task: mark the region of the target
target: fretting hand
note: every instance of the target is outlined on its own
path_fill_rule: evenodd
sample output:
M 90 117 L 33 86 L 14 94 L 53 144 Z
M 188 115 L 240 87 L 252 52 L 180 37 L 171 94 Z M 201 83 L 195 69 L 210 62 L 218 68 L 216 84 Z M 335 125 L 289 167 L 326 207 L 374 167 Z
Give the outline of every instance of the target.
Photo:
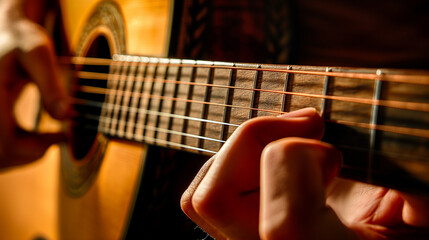
M 314 109 L 308 108 L 278 117 L 263 117 L 250 120 L 240 126 L 215 156 L 205 164 L 182 197 L 181 204 L 184 211 L 190 218 L 208 233 L 218 239 L 390 239 L 429 239 L 429 200 L 404 195 L 394 190 L 384 188 L 337 178 L 341 163 L 341 153 L 333 147 L 318 140 L 323 134 L 323 122 Z

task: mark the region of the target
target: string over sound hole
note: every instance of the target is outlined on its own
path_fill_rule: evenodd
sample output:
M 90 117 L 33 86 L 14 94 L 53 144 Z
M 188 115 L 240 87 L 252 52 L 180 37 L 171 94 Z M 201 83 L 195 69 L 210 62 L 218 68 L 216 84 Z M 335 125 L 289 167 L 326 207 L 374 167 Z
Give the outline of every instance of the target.
M 105 91 L 107 88 L 107 79 L 85 77 L 83 73 L 88 72 L 106 74 L 109 72 L 109 65 L 83 65 L 78 72 L 77 82 L 75 90 L 75 97 L 79 103 L 75 105 L 75 109 L 78 114 L 75 118 L 72 128 L 72 152 L 76 160 L 83 159 L 90 151 L 96 139 L 98 132 L 98 128 L 101 121 L 100 117 L 103 103 L 106 95 Z M 88 52 L 86 57 L 106 58 L 110 58 L 110 49 L 107 41 L 103 36 L 99 36 L 93 43 Z M 88 88 L 100 90 L 98 91 L 87 91 Z

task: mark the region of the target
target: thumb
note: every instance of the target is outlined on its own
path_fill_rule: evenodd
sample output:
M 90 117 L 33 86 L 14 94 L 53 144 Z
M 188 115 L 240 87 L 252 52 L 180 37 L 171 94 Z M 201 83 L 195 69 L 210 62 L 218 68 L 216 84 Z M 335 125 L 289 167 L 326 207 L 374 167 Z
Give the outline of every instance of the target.
M 270 144 L 265 148 L 261 157 L 261 171 L 260 220 L 259 231 L 262 239 L 354 239 L 352 231 L 347 229 L 338 218 L 333 210 L 326 206 L 325 187 L 338 173 L 341 163 L 341 153 L 330 145 L 312 139 L 294 138 L 284 138 Z
M 65 119 L 70 111 L 70 106 L 67 95 L 58 64 L 54 51 L 53 44 L 48 36 L 41 28 L 36 25 L 32 25 L 33 37 L 35 38 L 32 44 L 26 44 L 21 50 L 19 56 L 19 61 L 31 80 L 37 84 L 41 93 L 42 99 L 44 106 L 51 116 L 58 119 Z

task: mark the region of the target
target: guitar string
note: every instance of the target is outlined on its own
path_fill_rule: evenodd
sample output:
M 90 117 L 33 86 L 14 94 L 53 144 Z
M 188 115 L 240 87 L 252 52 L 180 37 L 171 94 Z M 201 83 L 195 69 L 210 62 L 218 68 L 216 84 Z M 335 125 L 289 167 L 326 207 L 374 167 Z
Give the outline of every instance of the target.
M 425 129 L 413 128 L 394 126 L 375 124 L 355 122 L 351 121 L 339 120 L 335 120 L 325 119 L 326 122 L 334 123 L 344 125 L 361 128 L 379 130 L 379 131 L 395 133 L 399 134 L 412 136 L 425 138 L 429 138 L 429 130 Z M 181 116 L 182 118 L 188 116 L 184 116 L 162 112 L 153 111 L 144 109 L 138 109 L 134 107 L 125 106 L 118 104 L 103 103 L 110 109 L 119 108 L 121 111 L 126 112 L 133 111 L 142 114 L 161 114 L 165 116 L 174 117 Z M 228 125 L 237 127 L 238 125 L 227 123 L 208 120 L 207 119 L 195 118 L 193 117 L 191 118 L 187 117 L 192 120 L 205 121 L 211 123 Z M 80 105 L 85 105 L 89 103 L 94 104 L 95 101 L 91 101 L 84 99 L 78 98 L 74 98 L 75 103 L 73 104 Z M 283 114 L 287 112 L 275 111 L 270 112 L 273 113 L 278 113 Z M 96 102 L 99 104 L 98 108 L 102 108 L 103 102 Z M 117 121 L 116 117 L 110 119 Z
M 363 126 L 371 129 L 376 128 L 381 128 L 385 129 L 386 126 L 374 126 L 366 124 L 359 123 L 347 122 L 348 123 L 347 124 L 356 126 L 360 127 Z M 267 111 L 273 113 L 281 113 L 283 112 L 277 111 L 267 110 L 261 109 L 257 109 L 241 107 L 242 108 L 246 110 Z M 380 103 L 379 101 L 381 100 L 378 100 L 378 104 L 383 105 L 387 105 L 391 107 L 396 104 L 397 105 L 398 101 L 394 102 Z M 366 101 L 365 103 L 371 104 L 371 100 L 369 99 L 364 99 L 352 98 L 351 97 L 352 101 L 358 99 L 357 102 Z M 407 128 L 396 128 L 396 132 L 407 132 L 413 129 Z M 259 91 L 263 91 L 265 90 L 256 89 L 240 88 L 244 90 Z M 195 100 L 179 99 L 175 98 L 177 99 L 172 99 L 170 100 L 178 101 L 182 100 L 196 102 Z M 120 75 L 116 77 L 127 77 L 127 81 L 132 80 L 129 78 L 135 78 L 128 76 Z M 239 106 L 235 106 L 222 104 L 217 104 L 219 105 L 229 107 L 236 107 L 240 108 Z M 315 97 L 326 98 L 326 96 L 318 95 L 319 96 L 306 95 L 310 97 Z M 424 108 L 428 106 L 423 105 L 425 104 L 415 103 L 425 110 Z M 211 104 L 213 105 L 215 103 L 211 103 L 203 102 L 199 101 L 198 103 L 205 104 Z M 225 86 L 217 85 L 213 85 L 211 86 L 218 87 L 227 87 Z M 279 93 L 288 94 L 287 92 L 273 92 L 275 93 Z M 407 108 L 410 110 L 416 110 L 415 107 L 411 107 L 413 108 Z M 163 96 L 159 96 L 157 97 L 162 99 L 167 97 Z M 416 129 L 416 131 L 426 131 L 423 129 Z M 400 103 L 409 105 L 411 103 L 407 103 L 401 102 Z M 412 135 L 416 135 L 421 136 L 422 134 L 410 134 Z M 116 91 L 120 91 L 123 95 L 123 91 L 119 90 L 115 90 Z M 163 81 L 171 81 L 169 80 L 160 80 Z M 343 100 L 351 100 L 349 99 L 340 99 Z M 158 79 L 154 79 L 151 81 L 155 81 Z M 423 136 L 428 135 L 423 133 Z M 105 61 L 109 62 L 109 59 Z M 207 87 L 207 84 L 203 85 Z M 152 97 L 156 97 L 153 94 Z M 194 65 L 197 66 L 202 66 L 200 65 Z M 118 81 L 123 81 L 121 80 L 115 80 Z M 337 97 L 342 97 L 340 96 L 334 96 Z M 344 125 L 346 122 L 343 121 Z M 295 94 L 293 93 L 288 93 L 291 94 Z M 185 82 L 181 82 L 179 83 L 183 83 Z M 402 131 L 398 131 L 398 129 L 400 130 Z M 177 83 L 177 81 L 174 82 Z M 386 130 L 389 131 L 389 129 Z M 251 69 L 254 70 L 256 69 Z M 106 93 L 101 93 L 104 94 Z M 390 104 L 393 103 L 395 104 Z
M 59 60 L 61 64 L 72 64 L 82 66 L 89 65 L 108 66 L 113 64 L 115 65 L 125 63 L 138 63 L 148 65 L 159 66 L 182 67 L 218 68 L 225 69 L 245 70 L 252 71 L 260 71 L 299 74 L 315 75 L 319 76 L 338 77 L 369 80 L 402 83 L 412 84 L 429 85 L 429 75 L 425 74 L 417 74 L 411 75 L 388 73 L 383 75 L 383 71 L 374 69 L 375 73 L 344 72 L 326 71 L 316 71 L 284 69 L 270 68 L 266 67 L 256 68 L 240 66 L 234 66 L 230 63 L 206 61 L 183 60 L 175 59 L 152 58 L 135 56 L 124 56 L 123 60 L 102 59 L 98 58 L 74 57 L 60 57 Z M 193 63 L 180 63 L 182 62 L 195 62 Z M 286 67 L 288 65 L 277 65 Z M 214 65 L 216 64 L 225 64 L 223 65 Z M 122 57 L 116 57 L 120 59 Z
M 422 137 L 426 137 L 429 135 L 428 130 L 424 129 L 419 129 L 405 128 L 390 126 L 373 126 L 365 123 L 343 122 L 344 125 L 346 123 L 352 126 L 357 126 L 359 127 L 364 126 L 365 128 L 381 130 L 394 132 L 402 134 L 406 134 L 414 136 Z M 263 111 L 268 112 L 280 114 L 284 112 L 278 111 L 269 110 L 261 109 L 253 109 L 246 107 L 236 106 L 232 105 L 228 105 L 217 103 L 205 102 L 186 99 L 171 98 L 171 97 L 151 95 L 145 94 L 140 94 L 141 97 L 145 95 L 149 97 L 153 97 L 161 99 L 169 99 L 175 101 L 179 101 L 196 102 L 201 104 L 214 105 L 223 106 L 221 107 L 239 108 L 247 110 Z M 120 90 L 116 90 L 110 89 L 106 90 L 105 88 L 86 87 L 87 89 L 89 88 L 92 90 L 97 89 L 91 93 L 106 94 L 106 91 L 114 91 L 116 95 L 117 91 L 120 94 L 125 91 Z M 125 80 L 115 80 L 118 81 L 127 81 Z M 122 76 L 125 77 L 127 76 Z
M 151 126 L 133 122 L 132 124 L 128 125 L 127 129 L 121 130 L 125 132 L 118 133 L 121 135 L 125 135 L 128 137 L 130 136 L 130 132 L 126 132 L 129 128 L 130 127 L 134 129 L 142 130 L 146 129 L 151 131 L 155 131 L 172 134 L 183 136 L 185 136 L 193 138 L 206 140 L 215 142 L 224 143 L 225 141 L 220 139 L 212 138 L 194 134 L 181 132 L 165 128 Z M 88 120 L 92 120 L 102 122 L 100 123 L 109 124 L 112 119 L 112 118 L 100 116 L 93 114 L 86 113 L 79 116 Z M 120 122 L 121 123 L 126 125 L 131 122 L 126 120 L 118 119 L 118 126 Z M 95 129 L 99 125 L 94 125 Z M 104 133 L 108 134 L 107 132 L 101 131 Z M 135 139 L 135 137 L 131 138 Z M 118 129 L 117 132 L 119 131 Z M 133 135 L 134 136 L 134 132 Z
M 72 98 L 73 101 L 74 99 L 74 104 L 76 105 L 89 106 L 100 108 L 104 106 L 106 106 L 109 110 L 113 110 L 115 108 L 120 108 L 118 109 L 124 112 L 133 112 L 141 114 L 148 114 L 152 115 L 178 118 L 197 121 L 222 125 L 226 125 L 234 127 L 238 127 L 240 125 L 225 122 L 221 122 L 207 119 L 193 117 L 169 113 L 165 112 L 161 112 L 133 107 L 125 106 L 117 104 L 108 103 L 77 98 Z M 80 112 L 77 112 L 75 116 L 79 116 Z M 112 117 L 111 120 L 113 119 Z
M 203 152 L 213 153 L 217 153 L 217 150 L 215 151 L 207 149 L 179 143 L 163 139 L 140 135 L 137 136 L 135 132 L 132 133 L 128 132 L 123 132 L 123 135 L 127 135 L 127 139 L 130 140 L 148 142 L 160 142 L 169 145 L 173 145 L 184 148 L 191 149 Z M 198 135 L 180 132 L 163 128 L 149 126 L 145 126 L 141 124 L 137 124 L 135 128 L 143 129 L 146 128 L 150 130 L 173 134 L 181 136 L 185 136 L 196 139 L 202 139 L 223 144 L 225 141 L 218 139 L 200 136 Z M 412 159 L 418 161 L 424 161 L 427 159 L 420 156 L 404 154 L 393 152 L 388 152 L 378 150 L 373 153 L 379 156 L 388 156 L 397 157 L 409 160 Z M 356 152 L 361 152 L 366 153 L 370 151 L 366 148 L 353 146 L 340 144 L 336 144 L 336 148 L 337 147 L 344 149 L 352 150 Z M 77 125 L 75 126 L 83 127 L 86 129 L 92 130 L 99 131 L 99 124 L 78 123 L 77 121 L 73 123 Z M 102 121 L 98 115 L 88 114 L 81 115 L 86 119 L 97 121 L 101 120 L 102 122 L 110 120 L 109 118 L 103 117 Z M 358 168 L 354 165 L 346 164 L 343 166 L 349 168 L 366 170 L 366 167 Z M 113 135 L 108 132 L 100 131 L 103 133 L 109 135 L 115 136 L 113 133 Z M 119 136 L 118 134 L 115 135 Z
M 213 154 L 217 153 L 216 151 L 212 151 L 207 149 L 196 147 L 189 145 L 174 142 L 157 138 L 156 139 L 151 137 L 145 136 L 139 136 L 138 139 L 136 138 L 131 139 L 134 141 L 144 142 L 148 143 L 155 142 L 167 145 L 175 146 L 180 148 L 184 148 Z M 91 125 L 86 123 L 82 124 L 83 123 L 78 123 L 80 128 L 84 127 L 83 128 L 87 130 L 99 131 L 98 125 Z M 110 135 L 110 133 L 106 132 L 101 132 L 108 135 Z
M 389 81 L 391 80 L 387 80 L 384 78 L 380 78 L 380 76 L 375 76 L 377 77 L 371 76 L 371 79 L 378 80 Z M 189 148 L 193 149 L 198 150 L 198 148 L 191 146 L 178 146 L 181 147 Z M 311 72 L 305 72 L 307 73 L 299 72 L 293 72 L 295 73 L 312 74 Z M 422 84 L 422 83 L 426 84 L 426 83 L 418 80 L 416 84 Z M 164 140 L 157 139 L 156 142 L 162 141 L 166 142 L 168 145 L 168 142 Z M 192 65 L 195 67 L 204 67 L 206 66 L 196 65 Z M 181 145 L 183 144 L 179 144 L 171 142 L 172 145 Z M 248 68 L 243 70 L 255 70 L 257 69 L 253 69 Z M 205 151 L 205 149 L 199 149 L 199 151 Z M 211 151 L 211 153 L 216 153 L 213 151 Z M 410 83 L 408 80 L 405 82 Z M 158 131 L 163 131 L 159 129 L 158 129 Z M 391 81 L 394 82 L 398 82 L 398 81 Z M 198 137 L 199 136 L 193 135 L 196 137 Z M 326 74 L 324 74 L 322 75 L 326 76 Z M 351 78 L 353 77 L 349 76 L 347 76 Z M 287 94 L 286 92 L 282 94 Z M 246 90 L 250 90 L 252 89 L 248 89 Z M 150 63 L 148 64 L 153 64 L 151 63 Z M 318 75 L 316 74 L 315 74 L 313 75 Z M 154 129 L 152 130 L 157 130 L 155 129 Z M 166 129 L 167 131 L 169 130 L 167 129 Z M 153 139 L 151 140 L 156 140 L 154 139 Z M 183 64 L 182 66 L 184 66 Z M 190 66 L 189 64 L 188 66 Z M 355 76 L 357 76 L 356 74 Z M 370 102 L 369 104 L 371 104 Z M 359 124 L 358 122 L 357 124 Z M 172 133 L 171 131 L 170 133 Z M 180 133 L 179 131 L 178 133 Z M 149 139 L 148 137 L 147 139 Z M 364 167 L 363 169 L 365 169 Z M 170 65 L 171 67 L 171 64 Z
M 177 147 L 196 150 L 202 152 L 214 153 L 217 151 L 207 150 L 209 149 L 200 148 L 188 145 L 181 144 L 157 138 L 157 139 L 145 136 L 147 137 L 140 137 L 141 141 L 150 141 L 154 142 L 155 141 L 160 142 L 167 145 L 173 145 Z M 149 127 L 148 129 L 155 131 L 159 131 L 168 133 L 173 134 L 181 135 L 185 135 L 192 138 L 198 138 L 196 139 L 202 138 L 209 141 L 223 142 L 222 140 L 210 138 L 204 138 L 204 137 L 192 134 L 185 134 L 177 131 L 173 131 L 168 129 Z M 416 155 L 411 156 L 395 153 L 389 153 L 390 156 L 402 157 L 402 158 L 406 157 L 407 160 L 412 158 L 417 161 L 421 161 L 423 157 L 415 156 Z M 169 117 L 187 117 L 183 116 L 166 113 L 160 113 L 155 111 L 151 111 L 150 114 L 162 114 Z M 340 145 L 336 147 L 346 148 L 356 150 L 363 152 L 368 151 L 367 149 L 356 149 L 356 147 Z M 146 109 L 138 109 L 134 108 L 133 110 L 142 113 L 146 113 Z M 349 166 L 345 165 L 345 167 L 357 169 L 366 170 L 366 168 L 357 168 L 351 165 Z M 93 120 L 97 120 L 99 116 L 94 115 L 88 118 Z M 385 155 L 386 153 L 381 151 L 377 151 L 376 155 Z M 143 128 L 146 127 L 141 124 L 137 124 L 135 128 Z M 128 107 L 120 106 L 122 109 L 129 110 Z M 105 116 L 102 121 L 108 121 L 109 119 Z M 94 129 L 98 129 L 96 123 L 92 128 Z M 100 106 L 104 103 L 98 102 L 95 103 Z M 200 119 L 192 118 L 192 120 L 206 120 L 204 119 Z M 132 138 L 128 137 L 131 141 L 132 139 L 136 140 L 136 137 Z M 126 135 L 129 133 L 124 133 L 122 134 Z M 114 104 L 110 104 L 111 107 Z M 89 117 L 86 114 L 85 117 Z M 122 119 L 118 121 L 123 121 Z M 221 122 L 217 124 L 222 124 Z
M 334 120 L 330 120 L 336 123 L 340 123 L 344 125 L 355 126 L 359 127 L 363 126 L 365 128 L 386 131 L 415 136 L 429 138 L 429 130 L 425 129 L 419 129 L 403 127 L 381 125 L 355 122 L 348 121 Z M 271 113 L 278 114 L 284 114 L 285 112 L 280 111 L 263 109 L 246 107 L 234 105 L 230 105 L 221 103 L 207 102 L 188 99 L 176 98 L 165 96 L 142 93 L 134 94 L 133 97 L 137 97 L 167 100 L 176 101 L 188 102 L 201 104 L 218 106 L 239 109 L 243 109 L 247 111 L 251 110 Z M 107 94 L 112 91 L 118 96 L 124 96 L 125 94 L 123 90 L 116 90 L 101 88 L 85 86 L 81 86 L 81 89 L 78 90 L 78 92 L 90 93 L 101 94 Z
M 429 130 L 394 126 L 390 126 L 375 124 L 362 123 L 349 121 L 335 120 L 326 120 L 328 121 L 345 125 L 365 128 L 386 131 L 415 136 L 429 138 Z M 176 98 L 165 96 L 155 95 L 140 93 L 133 96 L 134 97 L 145 97 L 154 99 L 154 98 L 166 100 L 188 102 L 209 105 L 213 105 L 217 106 L 233 108 L 238 109 L 243 109 L 247 111 L 251 110 L 271 113 L 276 114 L 283 114 L 287 112 L 280 111 L 263 109 L 246 107 L 241 106 L 218 103 L 199 101 L 187 99 Z M 99 88 L 95 88 L 96 92 L 92 87 L 85 86 L 84 88 L 77 91 L 80 92 L 101 94 L 105 94 L 113 90 L 109 89 Z M 124 96 L 123 90 L 115 90 L 115 94 L 118 96 Z M 87 91 L 91 89 L 93 91 Z M 116 106 L 120 106 L 118 103 Z
M 425 112 L 429 112 L 429 103 L 410 102 L 387 100 L 377 100 L 366 98 L 362 98 L 341 96 L 325 95 L 305 93 L 284 91 L 278 90 L 272 90 L 251 88 L 214 84 L 201 83 L 193 82 L 179 81 L 175 80 L 169 80 L 157 78 L 147 78 L 135 76 L 129 76 L 118 74 L 95 73 L 91 72 L 78 72 L 78 77 L 82 79 L 94 80 L 117 81 L 137 82 L 138 81 L 161 83 L 169 83 L 174 84 L 189 85 L 220 88 L 239 90 L 263 92 L 266 93 L 281 94 L 304 97 L 324 99 L 339 101 L 374 105 L 375 106 L 379 106 L 402 109 L 407 110 Z M 126 80 L 119 80 L 121 79 L 113 80 L 109 79 L 109 77 L 126 77 Z
M 264 112 L 281 114 L 285 112 L 275 110 L 261 109 L 227 104 L 222 103 L 208 102 L 196 100 L 191 99 L 177 98 L 166 96 L 158 95 L 143 93 L 133 94 L 133 97 L 149 98 L 175 101 L 186 102 L 201 104 L 233 108 L 241 109 L 249 111 L 251 110 Z M 103 94 L 107 95 L 111 92 L 114 92 L 116 96 L 120 96 L 121 97 L 126 96 L 131 93 L 123 90 L 117 90 L 101 88 L 88 86 L 79 86 L 82 88 L 77 90 L 77 92 L 97 94 Z

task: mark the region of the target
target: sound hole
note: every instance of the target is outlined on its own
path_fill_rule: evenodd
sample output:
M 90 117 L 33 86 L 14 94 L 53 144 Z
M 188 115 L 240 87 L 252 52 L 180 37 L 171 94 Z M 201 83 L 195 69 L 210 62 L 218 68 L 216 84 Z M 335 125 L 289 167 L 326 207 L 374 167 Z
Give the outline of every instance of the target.
M 105 98 L 105 94 L 95 93 L 88 92 L 85 88 L 86 86 L 90 87 L 94 87 L 98 89 L 107 89 L 107 79 L 99 80 L 101 79 L 82 78 L 78 77 L 76 81 L 77 82 L 77 86 L 75 90 L 75 98 L 79 99 L 79 103 L 75 106 L 75 110 L 79 113 L 74 122 L 72 129 L 72 140 L 71 145 L 74 158 L 78 160 L 83 159 L 90 151 L 96 139 L 98 127 L 100 122 L 101 108 Z M 101 58 L 111 59 L 111 55 L 109 45 L 105 37 L 101 36 L 95 39 L 88 52 L 86 57 Z M 84 65 L 77 71 L 97 73 L 108 73 L 110 66 Z

